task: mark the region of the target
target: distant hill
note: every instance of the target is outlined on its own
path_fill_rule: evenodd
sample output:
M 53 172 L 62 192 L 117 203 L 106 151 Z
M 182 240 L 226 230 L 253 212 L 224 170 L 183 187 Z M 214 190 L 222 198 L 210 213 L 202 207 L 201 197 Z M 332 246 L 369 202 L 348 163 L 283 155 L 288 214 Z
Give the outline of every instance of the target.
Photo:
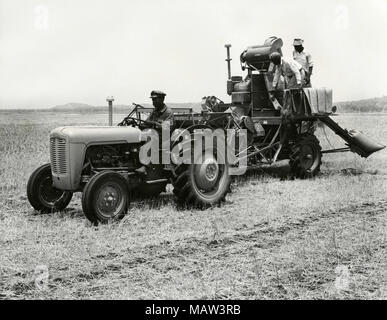
M 376 113 L 380 112 L 387 113 L 387 96 L 382 97 L 350 101 L 335 102 L 334 105 L 336 105 L 338 109 L 338 113 L 367 113 L 371 112 Z M 39 112 L 43 111 L 71 113 L 107 113 L 107 104 L 102 106 L 95 106 L 83 103 L 72 102 L 62 105 L 58 105 L 48 109 L 0 109 L 0 112 L 12 111 Z M 195 102 L 193 103 L 167 103 L 168 106 L 174 108 L 191 108 L 196 112 L 201 112 L 201 102 Z M 113 104 L 114 113 L 129 113 L 132 109 L 132 105 L 123 105 Z M 152 107 L 152 104 L 140 104 L 145 107 Z
M 387 96 L 377 98 L 365 99 L 354 101 L 337 102 L 336 105 L 338 109 L 338 113 L 361 112 L 382 112 L 387 113 Z
M 94 106 L 82 103 L 66 103 L 68 104 L 54 106 L 48 110 L 56 112 L 81 113 L 106 113 L 108 107 L 107 105 L 103 106 Z M 172 108 L 191 108 L 195 111 L 199 112 L 201 109 L 201 103 L 167 103 L 168 106 Z M 113 102 L 113 109 L 114 113 L 128 113 L 134 107 L 130 105 L 115 105 Z M 141 104 L 142 106 L 147 107 L 152 107 L 152 104 Z
M 82 103 L 75 103 L 71 102 L 73 103 L 69 103 L 62 105 L 58 105 L 51 108 L 49 109 L 53 111 L 68 112 L 79 112 L 83 110 L 87 110 L 89 111 L 99 108 L 97 107 Z
M 80 113 L 106 113 L 107 108 L 107 104 L 106 106 L 95 106 L 87 104 L 81 103 L 77 103 L 71 102 L 73 103 L 69 103 L 62 105 L 58 105 L 53 107 L 49 109 L 50 111 L 59 112 Z M 129 110 L 131 110 L 131 106 L 119 105 L 115 105 L 113 104 L 115 113 L 116 112 L 123 111 L 125 112 Z

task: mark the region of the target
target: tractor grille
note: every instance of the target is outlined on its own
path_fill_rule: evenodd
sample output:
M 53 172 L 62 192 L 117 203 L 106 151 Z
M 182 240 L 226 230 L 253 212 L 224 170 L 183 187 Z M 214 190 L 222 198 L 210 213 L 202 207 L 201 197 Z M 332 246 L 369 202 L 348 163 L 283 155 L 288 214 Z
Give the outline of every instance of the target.
M 67 147 L 66 140 L 61 138 L 57 138 L 55 137 L 50 139 L 50 148 L 51 168 L 53 173 L 58 175 L 62 175 L 67 174 Z

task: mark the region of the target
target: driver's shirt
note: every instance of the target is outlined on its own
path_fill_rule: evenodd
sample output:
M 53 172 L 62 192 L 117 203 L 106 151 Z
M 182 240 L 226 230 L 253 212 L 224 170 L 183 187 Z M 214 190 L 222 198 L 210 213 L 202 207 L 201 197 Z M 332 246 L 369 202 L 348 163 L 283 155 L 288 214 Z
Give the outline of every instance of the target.
M 173 121 L 174 119 L 172 110 L 164 104 L 164 106 L 160 109 L 154 109 L 147 119 L 147 121 L 151 121 L 161 123 L 159 124 L 163 123 L 163 124 L 167 122 L 172 126 L 173 125 Z

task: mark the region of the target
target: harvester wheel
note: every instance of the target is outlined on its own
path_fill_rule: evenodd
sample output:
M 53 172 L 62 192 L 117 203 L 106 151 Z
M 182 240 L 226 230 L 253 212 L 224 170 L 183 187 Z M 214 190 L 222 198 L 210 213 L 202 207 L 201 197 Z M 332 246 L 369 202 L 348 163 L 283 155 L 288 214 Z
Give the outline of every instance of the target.
M 35 170 L 31 175 L 28 181 L 27 186 L 27 196 L 30 203 L 34 209 L 43 213 L 47 213 L 64 210 L 68 205 L 72 198 L 73 192 L 61 190 L 54 187 L 53 186 L 51 167 L 49 163 L 43 165 Z
M 213 148 L 212 150 L 207 149 L 208 153 L 204 148 L 202 155 L 203 159 L 202 163 L 186 164 L 181 164 L 174 167 L 174 178 L 171 180 L 174 187 L 173 191 L 179 202 L 191 205 L 195 207 L 202 208 L 213 206 L 224 200 L 226 195 L 230 190 L 231 177 L 228 172 L 228 165 L 223 154 L 216 154 Z
M 102 171 L 91 178 L 85 186 L 82 195 L 82 207 L 85 215 L 93 224 L 104 223 L 121 219 L 127 212 L 129 204 L 129 195 L 127 182 L 123 176 L 116 172 L 112 171 Z
M 321 147 L 319 141 L 315 135 L 308 133 L 306 133 L 299 136 L 292 146 L 291 151 L 289 164 L 291 168 L 291 172 L 298 178 L 309 178 L 314 176 L 319 173 L 320 170 L 322 154 L 321 153 Z

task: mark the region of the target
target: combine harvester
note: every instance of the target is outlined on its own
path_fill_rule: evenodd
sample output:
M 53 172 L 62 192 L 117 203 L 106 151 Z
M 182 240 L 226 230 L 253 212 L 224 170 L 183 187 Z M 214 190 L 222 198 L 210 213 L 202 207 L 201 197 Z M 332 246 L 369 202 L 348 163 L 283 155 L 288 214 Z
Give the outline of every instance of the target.
M 120 218 L 127 212 L 130 200 L 137 195 L 155 197 L 165 190 L 167 184 L 172 183 L 177 201 L 200 207 L 212 206 L 222 201 L 230 190 L 230 169 L 235 165 L 222 160 L 217 148 L 202 150 L 202 161 L 198 164 L 192 151 L 192 163 L 150 164 L 145 172 L 138 169 L 143 167 L 139 154 L 147 139 L 144 133 L 144 124 L 149 128 L 156 124 L 145 120 L 142 115 L 153 110 L 136 105 L 131 113 L 116 127 L 62 127 L 54 129 L 50 135 L 50 154 L 51 162 L 36 169 L 28 181 L 27 192 L 29 201 L 36 210 L 47 212 L 64 209 L 70 202 L 73 192 L 82 192 L 82 207 L 87 218 L 94 223 L 106 222 Z M 320 171 L 322 153 L 352 151 L 365 158 L 385 147 L 360 132 L 343 129 L 330 117 L 336 111 L 332 104 L 332 90 L 325 88 L 309 88 L 285 90 L 273 90 L 272 85 L 273 74 L 269 70 L 270 63 L 269 56 L 272 52 L 281 52 L 282 40 L 273 36 L 259 46 L 248 47 L 240 56 L 242 70 L 247 72 L 246 77 L 231 76 L 230 63 L 230 45 L 226 45 L 228 68 L 227 93 L 231 96 L 231 103 L 224 103 L 213 96 L 205 97 L 202 113 L 195 113 L 190 109 L 174 109 L 175 128 L 191 133 L 188 144 L 194 143 L 195 131 L 202 129 L 230 132 L 247 132 L 247 144 L 243 153 L 248 167 L 253 167 L 272 164 L 279 160 L 289 160 L 292 175 L 302 178 L 313 177 Z M 319 141 L 314 133 L 318 120 L 329 127 L 346 142 L 347 147 L 322 151 Z

